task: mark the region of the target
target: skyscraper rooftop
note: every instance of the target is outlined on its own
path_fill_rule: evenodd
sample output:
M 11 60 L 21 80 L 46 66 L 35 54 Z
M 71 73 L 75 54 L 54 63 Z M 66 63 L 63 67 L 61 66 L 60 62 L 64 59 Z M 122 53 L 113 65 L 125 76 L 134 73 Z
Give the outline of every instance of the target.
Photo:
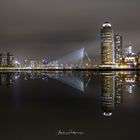
M 108 22 L 106 22 L 101 26 L 106 27 L 111 27 L 111 24 Z

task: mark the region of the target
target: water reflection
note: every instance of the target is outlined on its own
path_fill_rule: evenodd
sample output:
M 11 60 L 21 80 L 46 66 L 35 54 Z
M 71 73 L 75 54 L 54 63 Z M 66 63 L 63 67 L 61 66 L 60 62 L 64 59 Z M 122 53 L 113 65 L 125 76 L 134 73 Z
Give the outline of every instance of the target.
M 54 74 L 48 74 L 49 77 L 53 79 L 55 79 L 68 85 L 83 92 L 84 92 L 86 87 L 87 87 L 90 80 L 90 77 L 86 76 L 88 77 L 84 77 L 84 76 L 83 72 L 77 72 L 79 73 L 75 72 L 75 73 L 70 71 L 68 72 L 62 73 L 58 74 L 60 73 Z
M 123 99 L 123 75 L 121 74 L 115 74 L 115 75 L 112 73 L 103 73 L 101 83 L 101 90 L 102 88 L 101 97 L 101 104 L 103 112 L 103 115 L 106 116 L 111 116 L 114 109 L 114 105 L 117 104 L 121 104 Z
M 114 108 L 114 103 L 115 87 L 115 79 L 114 79 L 115 77 L 109 74 L 110 75 L 106 75 L 102 76 L 102 81 L 101 90 L 102 88 L 101 93 L 101 102 L 103 113 L 103 115 L 108 116 L 112 115 L 112 112 Z
M 103 111 L 103 115 L 106 116 L 111 116 L 113 112 L 114 108 L 115 105 L 120 104 L 123 102 L 123 93 L 125 90 L 125 93 L 132 94 L 134 89 L 139 82 L 139 73 L 134 71 L 130 72 L 116 72 L 100 73 L 101 77 L 102 77 L 101 84 L 101 90 L 102 88 L 101 97 L 101 107 Z
M 13 86 L 17 87 L 15 83 L 18 79 L 27 81 L 28 80 L 42 80 L 49 81 L 49 79 L 51 79 L 56 80 L 65 84 L 83 93 L 86 93 L 85 90 L 87 88 L 93 77 L 97 77 L 101 80 L 100 85 L 101 93 L 99 93 L 101 96 L 100 105 L 104 116 L 111 116 L 113 112 L 116 105 L 119 105 L 123 103 L 123 95 L 127 93 L 128 94 L 132 95 L 133 94 L 135 89 L 139 86 L 140 80 L 140 72 L 136 71 L 130 71 L 124 72 L 126 71 L 122 71 L 116 72 L 118 71 L 112 72 L 73 72 L 72 71 L 66 72 L 62 72 L 58 71 L 60 72 L 28 72 L 16 73 L 18 72 L 12 73 L 13 72 L 9 73 L 4 72 L 0 73 L 0 86 L 5 86 L 9 87 Z M 96 81 L 94 81 L 93 84 L 96 84 Z
M 50 79 L 54 79 L 59 81 L 67 85 L 83 92 L 84 92 L 85 88 L 87 88 L 87 87 L 89 83 L 91 78 L 88 74 L 87 72 L 85 76 L 83 72 L 74 72 L 68 71 L 70 72 L 49 72 L 45 73 L 41 72 L 32 72 L 16 73 L 0 73 L 0 80 L 1 84 L 0 85 L 2 85 L 13 86 L 16 79 L 17 80 L 20 76 L 22 79 L 23 80 L 33 80 L 38 79 L 45 80 L 47 81 L 50 77 Z
M 16 77 L 14 73 L 8 73 L 4 74 L 6 73 L 1 73 L 0 76 L 0 86 L 1 86 L 5 85 L 9 87 L 9 86 L 13 86 L 14 84 L 14 80 L 15 82 L 14 78 Z

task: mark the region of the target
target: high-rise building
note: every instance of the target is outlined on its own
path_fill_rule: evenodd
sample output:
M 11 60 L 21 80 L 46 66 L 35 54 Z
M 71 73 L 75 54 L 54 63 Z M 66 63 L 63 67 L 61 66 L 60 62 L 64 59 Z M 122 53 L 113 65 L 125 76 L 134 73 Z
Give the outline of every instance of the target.
M 115 64 L 114 55 L 114 37 L 112 28 L 110 23 L 106 22 L 102 25 L 101 34 L 101 64 L 104 65 L 111 65 Z
M 3 66 L 7 64 L 7 58 L 2 52 L 0 55 L 0 66 Z
M 115 53 L 114 51 L 115 57 L 115 62 L 116 64 L 120 64 L 120 59 L 122 56 L 122 36 L 118 35 L 115 35 L 114 38 L 115 50 L 114 48 Z
M 8 52 L 7 55 L 7 66 L 13 66 L 14 64 L 13 63 L 14 59 L 14 55 L 12 53 Z
M 137 55 L 138 59 L 137 58 L 138 68 L 140 68 L 140 51 Z
M 137 54 L 133 52 L 133 47 L 131 43 L 129 43 L 129 47 L 125 49 L 124 56 L 125 56 L 124 61 L 128 68 L 129 67 L 137 67 L 137 63 L 138 59 L 137 61 L 138 57 L 137 59 Z
M 0 66 L 4 65 L 3 64 L 3 54 L 0 54 Z

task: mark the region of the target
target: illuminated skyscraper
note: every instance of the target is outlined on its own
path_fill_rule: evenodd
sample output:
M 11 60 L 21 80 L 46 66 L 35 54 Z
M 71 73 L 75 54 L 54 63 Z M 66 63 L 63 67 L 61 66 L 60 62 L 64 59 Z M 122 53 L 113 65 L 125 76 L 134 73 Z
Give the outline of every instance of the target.
M 13 66 L 14 56 L 12 53 L 8 52 L 7 55 L 7 66 Z
M 0 66 L 2 66 L 6 65 L 7 61 L 7 57 L 3 54 L 1 52 L 0 57 Z
M 114 49 L 115 53 L 114 51 L 115 57 L 115 62 L 116 64 L 120 64 L 120 59 L 122 56 L 122 36 L 118 35 L 115 35 L 114 37 L 115 51 Z
M 140 51 L 137 55 L 138 59 L 137 57 L 138 68 L 140 68 Z
M 114 37 L 112 28 L 110 23 L 106 22 L 102 25 L 101 34 L 101 64 L 104 65 L 113 65 L 115 63 L 114 56 Z

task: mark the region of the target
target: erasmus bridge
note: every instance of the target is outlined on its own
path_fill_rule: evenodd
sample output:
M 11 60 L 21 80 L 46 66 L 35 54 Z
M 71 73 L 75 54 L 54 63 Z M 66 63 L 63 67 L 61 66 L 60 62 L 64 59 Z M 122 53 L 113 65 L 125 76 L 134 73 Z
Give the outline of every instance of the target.
M 47 65 L 52 66 L 58 66 L 66 68 L 81 68 L 90 67 L 91 65 L 91 60 L 88 55 L 84 48 L 82 48 L 78 50 L 66 55 L 61 57 L 54 61 L 52 61 Z

